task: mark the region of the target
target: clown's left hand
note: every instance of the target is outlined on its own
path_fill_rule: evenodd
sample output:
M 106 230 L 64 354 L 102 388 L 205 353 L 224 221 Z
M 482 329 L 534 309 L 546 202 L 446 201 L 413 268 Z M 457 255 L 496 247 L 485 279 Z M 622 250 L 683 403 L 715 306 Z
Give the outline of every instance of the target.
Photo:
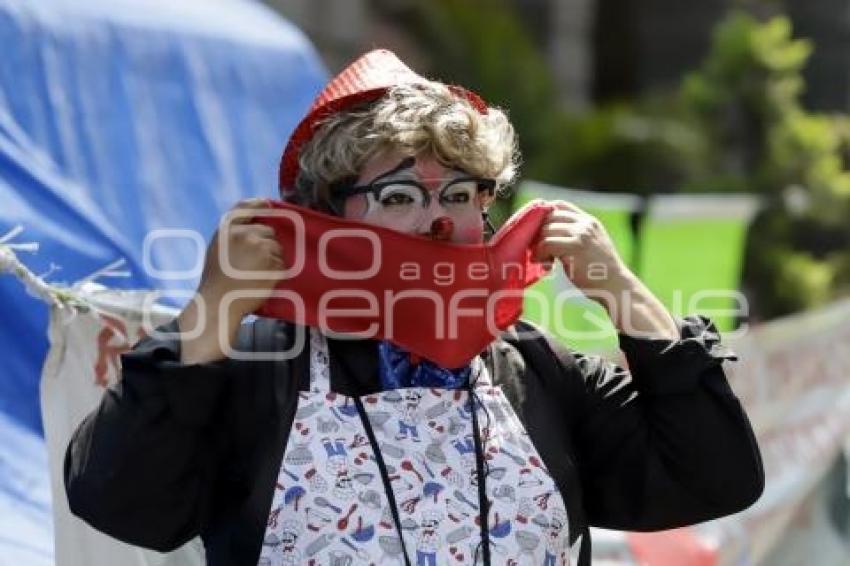
M 619 256 L 611 239 L 600 221 L 574 204 L 561 200 L 549 202 L 556 207 L 546 218 L 539 232 L 537 245 L 535 249 L 535 260 L 543 262 L 550 261 L 556 258 L 561 261 L 568 277 L 576 287 L 586 292 L 609 289 L 620 282 L 617 280 L 628 272 L 628 268 Z
M 657 297 L 632 273 L 619 256 L 610 237 L 600 221 L 578 207 L 565 201 L 551 201 L 556 208 L 548 214 L 540 230 L 534 258 L 540 261 L 552 261 L 555 257 L 561 261 L 568 277 L 575 286 L 606 309 L 616 329 L 621 333 L 673 340 L 679 339 L 679 331 L 675 321 Z

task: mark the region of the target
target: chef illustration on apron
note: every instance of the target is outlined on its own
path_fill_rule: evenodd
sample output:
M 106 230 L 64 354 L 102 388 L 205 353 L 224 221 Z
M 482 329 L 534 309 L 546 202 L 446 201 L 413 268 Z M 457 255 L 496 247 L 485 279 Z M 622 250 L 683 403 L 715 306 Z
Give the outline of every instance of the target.
M 474 358 L 468 387 L 461 389 L 413 388 L 392 389 L 354 399 L 331 391 L 327 340 L 321 332 L 311 327 L 310 390 L 301 393 L 278 478 L 260 556 L 259 565 L 394 564 L 434 566 L 438 564 L 570 564 L 569 528 L 564 500 L 500 387 L 493 385 L 482 358 Z

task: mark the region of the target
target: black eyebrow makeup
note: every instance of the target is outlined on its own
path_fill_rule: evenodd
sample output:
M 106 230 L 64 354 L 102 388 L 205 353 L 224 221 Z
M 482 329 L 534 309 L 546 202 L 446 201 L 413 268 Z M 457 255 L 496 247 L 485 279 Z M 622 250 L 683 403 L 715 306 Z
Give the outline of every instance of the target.
M 372 184 L 382 179 L 390 176 L 403 170 L 408 169 L 414 166 L 416 161 L 415 157 L 411 156 L 402 160 L 397 166 L 390 170 L 386 172 L 381 174 L 377 177 L 372 180 L 366 184 Z

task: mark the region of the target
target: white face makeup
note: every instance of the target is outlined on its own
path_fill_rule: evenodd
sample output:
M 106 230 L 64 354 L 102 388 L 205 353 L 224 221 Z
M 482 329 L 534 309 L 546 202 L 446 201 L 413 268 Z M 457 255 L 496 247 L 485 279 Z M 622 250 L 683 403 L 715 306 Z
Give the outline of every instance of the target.
M 346 217 L 408 233 L 430 237 L 435 220 L 444 224 L 449 220 L 452 227 L 445 239 L 455 243 L 480 243 L 483 239 L 483 223 L 481 214 L 486 196 L 481 191 L 481 180 L 473 179 L 463 172 L 445 167 L 432 157 L 428 156 L 414 158 L 395 152 L 387 152 L 372 158 L 364 167 L 357 181 L 356 186 L 372 186 L 374 190 L 352 196 L 346 199 L 344 213 Z

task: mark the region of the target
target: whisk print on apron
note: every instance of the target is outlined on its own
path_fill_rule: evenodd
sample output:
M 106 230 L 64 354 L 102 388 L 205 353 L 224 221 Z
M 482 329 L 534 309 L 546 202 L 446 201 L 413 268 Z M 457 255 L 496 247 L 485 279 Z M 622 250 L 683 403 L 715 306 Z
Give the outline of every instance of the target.
M 481 357 L 474 359 L 469 389 L 404 388 L 351 398 L 331 391 L 328 348 L 324 334 L 311 327 L 310 389 L 301 393 L 277 482 L 259 561 L 262 566 L 305 564 L 396 564 L 433 566 L 439 564 L 570 564 L 569 525 L 563 499 L 501 388 L 493 385 Z

